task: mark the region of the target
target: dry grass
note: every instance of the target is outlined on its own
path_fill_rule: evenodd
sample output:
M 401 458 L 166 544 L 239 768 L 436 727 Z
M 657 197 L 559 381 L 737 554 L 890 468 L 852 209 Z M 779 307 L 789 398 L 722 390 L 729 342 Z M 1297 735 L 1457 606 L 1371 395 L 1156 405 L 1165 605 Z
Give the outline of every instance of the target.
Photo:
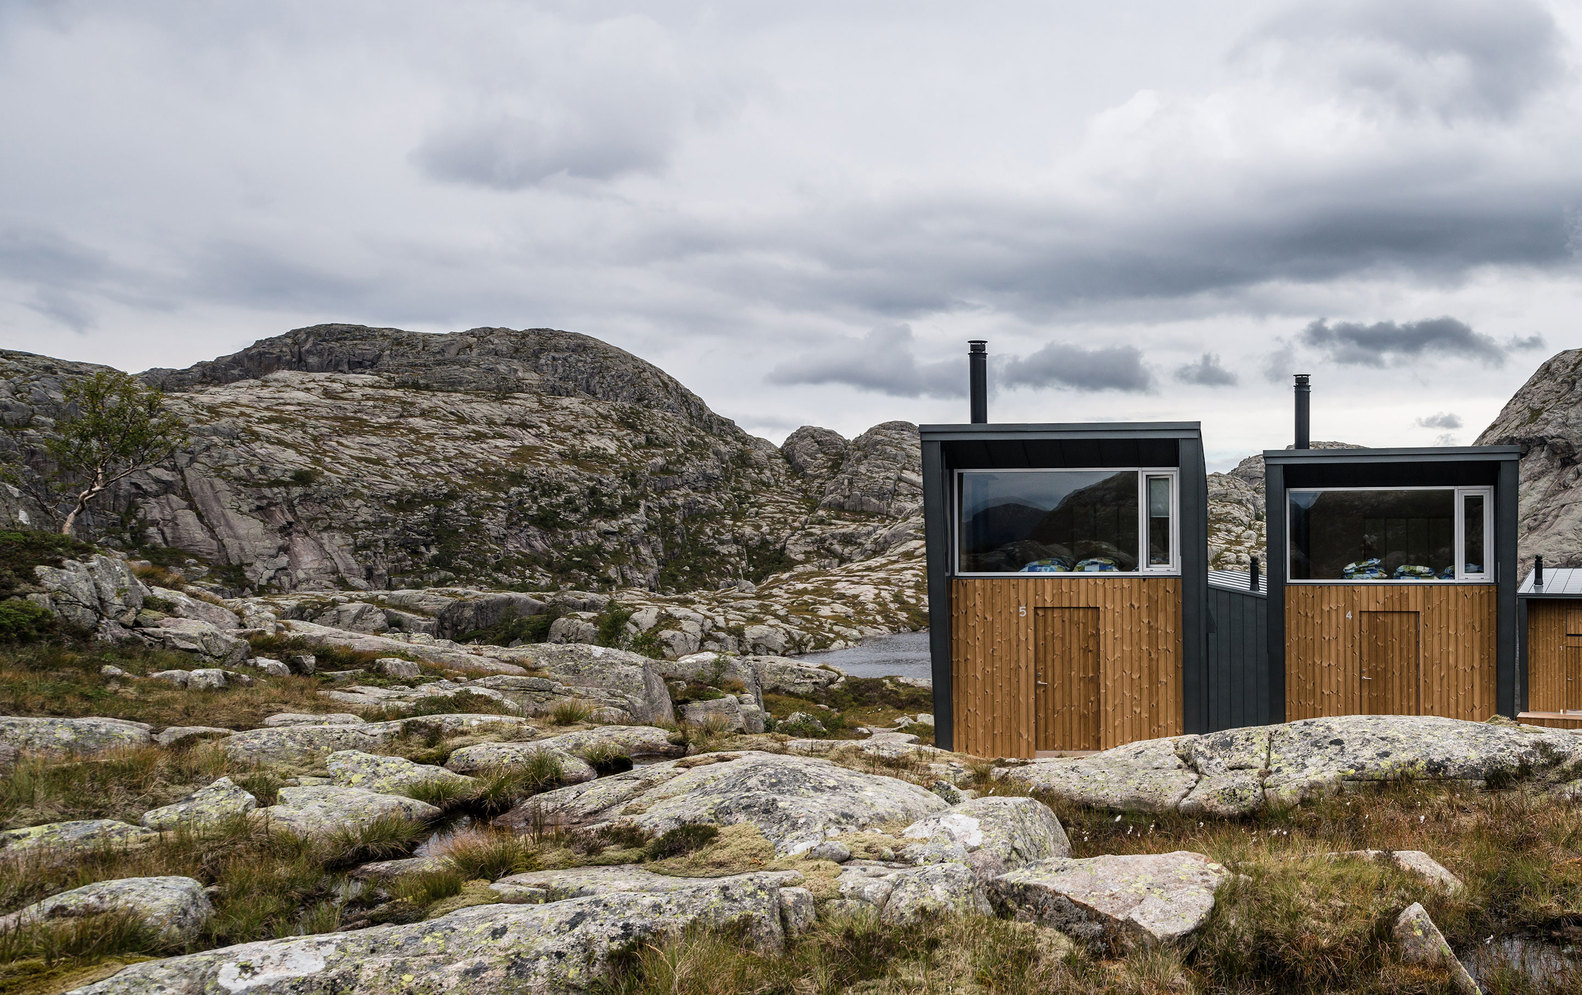
M 52 642 L 0 647 L 0 714 L 67 717 L 100 716 L 145 722 L 155 726 L 198 725 L 251 728 L 276 711 L 319 712 L 342 710 L 317 694 L 323 685 L 313 677 L 291 676 L 257 680 L 250 686 L 196 692 L 160 682 L 111 679 L 99 674 L 101 666 L 112 665 L 138 676 L 169 669 L 193 669 L 205 665 L 192 655 L 121 646 L 73 645 Z
M 0 778 L 0 830 L 74 819 L 107 818 L 136 822 L 146 810 L 167 805 L 226 774 L 241 774 L 247 769 L 233 762 L 214 744 L 202 743 L 189 750 L 175 751 L 152 747 L 119 750 L 85 759 L 69 760 L 25 755 Z

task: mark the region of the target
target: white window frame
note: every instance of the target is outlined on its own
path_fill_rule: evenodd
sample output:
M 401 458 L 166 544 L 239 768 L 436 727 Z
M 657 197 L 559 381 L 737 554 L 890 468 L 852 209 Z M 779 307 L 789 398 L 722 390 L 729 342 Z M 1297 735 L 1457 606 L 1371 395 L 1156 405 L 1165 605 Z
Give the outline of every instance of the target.
M 951 501 L 951 563 L 953 576 L 975 578 L 1034 578 L 1178 576 L 1181 572 L 1180 536 L 1181 530 L 1179 468 L 1117 466 L 1113 467 L 1034 467 L 957 469 L 954 473 Z M 1140 569 L 1130 571 L 1073 571 L 1066 573 L 992 572 L 963 572 L 960 568 L 960 546 L 962 477 L 975 473 L 1024 473 L 1066 472 L 1077 473 L 1135 473 L 1137 478 L 1138 506 L 1138 540 L 1137 561 Z M 1170 519 L 1170 564 L 1148 566 L 1148 527 L 1147 480 L 1151 477 L 1169 478 L 1171 496 Z
M 1285 561 L 1286 583 L 1290 585 L 1320 585 L 1349 584 L 1374 586 L 1385 585 L 1421 585 L 1471 583 L 1494 583 L 1495 571 L 1492 563 L 1493 543 L 1493 516 L 1494 488 L 1489 486 L 1415 485 L 1411 486 L 1359 486 L 1299 487 L 1286 489 L 1285 510 L 1286 557 Z M 1454 510 L 1453 515 L 1454 572 L 1455 578 L 1409 579 L 1297 579 L 1289 577 L 1293 542 L 1291 523 L 1292 496 L 1296 494 L 1321 493 L 1329 491 L 1453 491 Z M 1472 495 L 1483 496 L 1484 532 L 1484 547 L 1481 558 L 1482 572 L 1477 574 L 1464 574 L 1467 557 L 1465 547 L 1464 498 Z

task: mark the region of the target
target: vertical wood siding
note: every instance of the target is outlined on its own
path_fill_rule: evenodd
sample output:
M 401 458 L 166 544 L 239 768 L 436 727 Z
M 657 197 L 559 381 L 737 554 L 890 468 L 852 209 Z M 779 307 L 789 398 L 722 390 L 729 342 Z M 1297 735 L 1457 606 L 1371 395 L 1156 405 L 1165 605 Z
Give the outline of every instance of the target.
M 1390 677 L 1417 683 L 1417 713 L 1481 721 L 1496 713 L 1496 649 L 1497 589 L 1495 585 L 1301 585 L 1285 587 L 1286 720 L 1368 712 L 1370 703 L 1364 698 L 1364 662 L 1372 651 L 1364 643 L 1379 641 L 1394 647 L 1383 664 L 1391 669 Z M 1410 690 L 1392 691 L 1403 710 L 1411 707 Z M 1418 659 L 1416 678 L 1402 677 L 1401 670 L 1409 667 L 1408 655 Z M 1412 629 L 1417 633 L 1415 653 L 1405 644 Z M 1392 613 L 1392 618 L 1372 618 L 1369 613 Z M 1393 613 L 1412 613 L 1416 618 L 1401 617 Z
M 1569 600 L 1535 598 L 1528 601 L 1528 709 L 1533 712 L 1554 712 L 1582 708 L 1582 643 L 1582 607 Z
M 1033 757 L 1039 746 L 1035 676 L 1039 649 L 1039 608 L 1094 608 L 1098 635 L 1099 749 L 1137 740 L 1179 734 L 1182 730 L 1181 578 L 1143 578 L 1084 577 L 956 578 L 951 583 L 954 748 L 980 756 Z M 1055 629 L 1047 628 L 1043 642 L 1046 653 L 1052 651 Z

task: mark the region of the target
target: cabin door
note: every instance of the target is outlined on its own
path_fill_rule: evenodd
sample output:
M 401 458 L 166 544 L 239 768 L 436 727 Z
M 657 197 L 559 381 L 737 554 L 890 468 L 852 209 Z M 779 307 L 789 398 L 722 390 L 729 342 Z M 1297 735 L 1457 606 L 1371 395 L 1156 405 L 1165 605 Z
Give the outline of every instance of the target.
M 1100 723 L 1100 661 L 1099 612 L 1097 608 L 1038 608 L 1035 619 L 1035 749 L 1040 751 L 1057 750 L 1098 750 L 1101 746 Z
M 1398 611 L 1362 611 L 1360 644 L 1361 712 L 1365 714 L 1394 715 L 1421 715 L 1420 686 L 1420 616 L 1418 612 Z
M 1566 711 L 1582 711 L 1582 639 L 1568 636 L 1562 649 L 1563 667 L 1562 709 Z

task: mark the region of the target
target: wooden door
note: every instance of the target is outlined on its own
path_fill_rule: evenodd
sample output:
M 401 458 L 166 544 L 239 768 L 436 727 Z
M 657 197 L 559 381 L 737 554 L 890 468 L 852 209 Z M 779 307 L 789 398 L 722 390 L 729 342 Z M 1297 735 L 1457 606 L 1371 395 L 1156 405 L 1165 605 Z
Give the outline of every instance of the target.
M 1095 608 L 1038 608 L 1035 619 L 1035 750 L 1097 750 L 1101 748 L 1099 610 Z
M 1582 711 L 1582 639 L 1568 638 L 1562 649 L 1563 664 L 1562 709 L 1568 711 Z
M 1397 715 L 1421 715 L 1420 613 L 1408 611 L 1361 611 L 1361 624 L 1360 645 L 1361 713 L 1366 714 Z

